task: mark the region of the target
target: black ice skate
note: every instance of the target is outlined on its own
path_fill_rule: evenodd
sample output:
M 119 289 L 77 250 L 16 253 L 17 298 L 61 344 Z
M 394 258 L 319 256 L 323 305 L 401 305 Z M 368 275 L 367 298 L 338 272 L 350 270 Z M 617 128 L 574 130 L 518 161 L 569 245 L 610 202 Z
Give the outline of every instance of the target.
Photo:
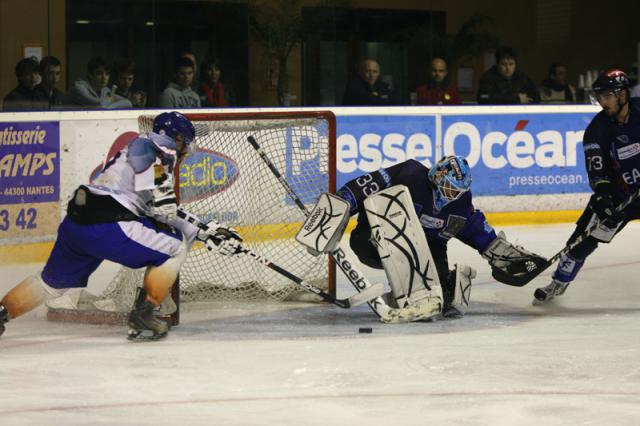
M 4 305 L 0 304 L 0 337 L 4 332 L 6 327 L 3 325 L 9 321 L 9 317 L 8 312 L 5 307 Z
M 563 294 L 566 290 L 570 282 L 564 282 L 553 279 L 551 283 L 545 287 L 539 288 L 535 290 L 533 304 L 536 305 L 541 305 L 546 303 L 552 300 L 555 296 L 559 296 Z
M 156 340 L 164 338 L 168 333 L 168 325 L 163 321 L 155 317 L 154 312 L 156 306 L 146 299 L 147 293 L 144 288 L 138 288 L 135 302 L 132 310 L 129 315 L 128 322 L 129 329 L 128 336 L 128 340 Z

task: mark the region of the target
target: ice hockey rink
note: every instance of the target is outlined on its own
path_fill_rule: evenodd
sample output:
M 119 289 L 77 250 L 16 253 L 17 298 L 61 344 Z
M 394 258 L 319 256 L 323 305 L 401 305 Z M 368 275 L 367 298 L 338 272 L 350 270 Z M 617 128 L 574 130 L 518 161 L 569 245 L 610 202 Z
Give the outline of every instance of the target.
M 171 424 L 194 425 L 407 425 L 453 424 L 458 425 L 640 425 L 640 250 L 640 223 L 632 223 L 609 245 L 602 245 L 590 258 L 579 277 L 563 297 L 544 307 L 531 306 L 533 289 L 548 283 L 551 269 L 522 289 L 495 283 L 486 264 L 478 254 L 457 242 L 450 243 L 449 262 L 467 263 L 478 269 L 469 313 L 463 319 L 392 325 L 380 324 L 366 305 L 347 310 L 326 304 L 211 305 L 189 308 L 182 316 L 182 322 L 164 341 L 136 343 L 125 340 L 126 327 L 78 325 L 47 322 L 43 308 L 7 324 L 6 334 L 0 338 L 0 424 L 5 425 L 146 425 Z M 558 252 L 574 228 L 571 223 L 533 226 L 503 227 L 510 240 L 548 257 Z M 1 265 L 1 295 L 24 276 L 39 269 L 41 264 Z M 341 281 L 338 295 L 343 298 L 354 291 Z M 114 270 L 105 267 L 94 278 L 103 279 Z M 372 334 L 358 334 L 359 327 L 372 327 Z

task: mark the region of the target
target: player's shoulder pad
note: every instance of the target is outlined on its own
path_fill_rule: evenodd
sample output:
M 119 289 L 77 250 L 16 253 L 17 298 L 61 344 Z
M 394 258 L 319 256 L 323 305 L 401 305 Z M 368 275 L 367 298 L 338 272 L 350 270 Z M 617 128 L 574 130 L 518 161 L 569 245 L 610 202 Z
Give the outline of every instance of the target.
M 426 171 L 428 170 L 428 168 L 420 162 L 415 159 L 412 158 L 405 161 L 404 164 L 408 167 L 410 167 L 418 169 L 422 169 Z
M 156 162 L 156 151 L 154 147 L 153 142 L 144 135 L 141 135 L 135 139 L 128 145 L 127 160 L 137 174 L 147 169 Z
M 420 175 L 424 173 L 425 177 L 429 170 L 428 168 L 418 161 L 414 159 L 409 159 L 397 164 L 390 167 L 386 169 L 390 175 L 395 176 L 405 176 Z

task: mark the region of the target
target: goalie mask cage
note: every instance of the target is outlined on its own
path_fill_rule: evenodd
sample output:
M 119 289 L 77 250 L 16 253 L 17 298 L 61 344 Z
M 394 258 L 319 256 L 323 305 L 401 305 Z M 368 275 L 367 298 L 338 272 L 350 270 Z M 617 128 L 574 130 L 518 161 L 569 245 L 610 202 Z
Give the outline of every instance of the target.
M 336 138 L 335 117 L 331 111 L 292 112 L 185 114 L 196 127 L 196 151 L 185 157 L 177 169 L 175 178 L 181 206 L 206 222 L 213 219 L 235 228 L 244 239 L 242 244 L 311 283 L 335 295 L 334 267 L 326 255 L 312 256 L 294 238 L 305 217 L 246 139 L 253 135 L 299 197 L 310 209 L 323 191 L 335 192 L 335 150 Z M 172 323 L 177 323 L 181 303 L 216 301 L 300 300 L 319 299 L 279 274 L 245 255 L 225 257 L 208 251 L 202 244 L 196 242 L 181 269 L 177 285 L 173 286 L 173 299 L 178 307 L 169 306 L 166 313 L 176 310 L 172 315 Z M 47 318 L 54 320 L 100 323 L 124 323 L 134 301 L 136 288 L 142 285 L 144 269 L 134 270 L 122 267 L 104 291 L 97 297 L 85 289 L 74 296 L 73 300 L 49 301 Z M 153 116 L 139 116 L 140 133 L 151 132 Z M 167 299 L 162 308 L 173 304 Z

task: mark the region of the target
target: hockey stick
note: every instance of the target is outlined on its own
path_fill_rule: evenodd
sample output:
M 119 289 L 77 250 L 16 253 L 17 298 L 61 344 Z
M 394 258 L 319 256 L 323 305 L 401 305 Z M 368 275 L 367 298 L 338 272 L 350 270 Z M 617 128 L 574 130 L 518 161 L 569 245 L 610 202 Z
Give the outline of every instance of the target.
M 338 306 L 347 309 L 367 302 L 371 299 L 380 296 L 384 290 L 383 284 L 378 284 L 369 288 L 367 292 L 358 293 L 346 299 L 337 299 L 330 294 L 302 279 L 285 269 L 250 249 L 239 245 L 235 254 L 245 254 L 249 256 L 257 262 L 273 270 L 289 279 L 305 289 L 319 296 L 325 300 Z M 202 230 L 208 232 L 210 228 L 193 215 L 181 209 L 178 209 L 177 216 L 196 226 Z
M 422 304 L 415 304 L 405 308 L 390 308 L 381 296 L 381 293 L 376 296 L 370 298 L 369 305 L 377 316 L 384 322 L 391 323 L 412 321 L 427 318 L 433 316 L 432 308 L 428 303 Z M 362 294 L 372 287 L 378 286 L 379 284 L 372 285 L 361 272 L 355 268 L 355 261 L 349 257 L 347 253 L 338 246 L 330 255 L 354 287 Z M 281 184 L 291 198 L 306 216 L 309 216 L 309 211 L 286 180 L 272 162 L 253 136 L 248 136 L 248 141 Z
M 497 280 L 506 284 L 516 286 L 523 286 L 527 284 L 562 257 L 591 235 L 600 223 L 596 221 L 573 241 L 569 243 L 561 250 L 545 262 L 538 265 L 529 272 L 515 275 L 497 268 L 492 271 L 493 277 Z M 626 208 L 640 197 L 640 188 L 630 195 L 614 209 L 618 213 L 623 212 Z M 522 261 L 526 263 L 528 261 Z

